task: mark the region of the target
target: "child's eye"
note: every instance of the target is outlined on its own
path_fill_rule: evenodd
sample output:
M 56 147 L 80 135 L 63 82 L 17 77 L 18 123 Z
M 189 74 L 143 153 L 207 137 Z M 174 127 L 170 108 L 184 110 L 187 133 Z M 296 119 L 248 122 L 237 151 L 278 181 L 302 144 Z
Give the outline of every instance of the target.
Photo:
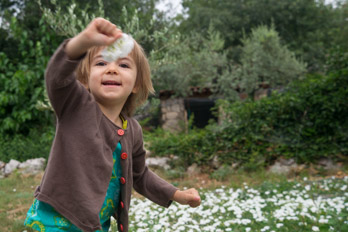
M 123 64 L 125 63 L 118 65 L 123 68 L 129 68 L 129 65 L 127 64 Z
M 99 61 L 101 62 L 97 62 L 96 65 L 97 66 L 105 66 L 107 64 L 105 62 Z

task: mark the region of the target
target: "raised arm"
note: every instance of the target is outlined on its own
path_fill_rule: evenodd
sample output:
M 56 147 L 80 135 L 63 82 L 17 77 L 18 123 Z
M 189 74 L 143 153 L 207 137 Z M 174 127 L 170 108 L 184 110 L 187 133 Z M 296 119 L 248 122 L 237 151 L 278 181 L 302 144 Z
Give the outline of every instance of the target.
M 90 48 L 94 46 L 106 46 L 112 43 L 120 37 L 122 33 L 113 23 L 101 18 L 96 18 L 83 31 L 71 39 L 64 41 L 51 58 L 48 64 L 45 75 L 47 94 L 58 118 L 65 112 L 67 108 L 75 108 L 77 103 L 87 100 L 88 95 L 83 95 L 85 91 L 84 87 L 76 81 L 75 71 L 81 60 L 88 50 Z M 82 100 L 82 96 L 86 97 Z

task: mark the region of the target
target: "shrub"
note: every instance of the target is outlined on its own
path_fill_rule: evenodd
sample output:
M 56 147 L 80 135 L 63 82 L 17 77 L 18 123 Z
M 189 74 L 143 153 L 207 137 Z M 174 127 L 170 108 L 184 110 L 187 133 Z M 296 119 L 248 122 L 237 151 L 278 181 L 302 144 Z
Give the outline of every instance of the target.
M 145 137 L 150 143 L 150 150 L 157 155 L 173 154 L 179 156 L 182 165 L 188 166 L 194 162 L 203 165 L 208 165 L 216 154 L 223 163 L 230 164 L 237 161 L 242 163 L 251 170 L 269 163 L 280 156 L 294 158 L 299 162 L 313 162 L 322 156 L 335 158 L 342 157 L 348 153 L 348 123 L 346 119 L 348 112 L 347 102 L 348 96 L 348 72 L 340 72 L 326 76 L 316 75 L 309 76 L 304 80 L 294 82 L 282 93 L 274 93 L 271 97 L 256 101 L 248 101 L 231 103 L 226 101 L 220 101 L 219 106 L 225 110 L 226 118 L 220 125 L 212 124 L 201 130 L 195 129 L 186 134 L 175 134 L 158 130 L 155 135 Z
M 301 162 L 310 162 L 321 156 L 334 156 L 340 154 L 346 154 L 348 150 L 347 142 L 348 140 L 346 116 L 348 111 L 346 100 L 348 96 L 348 92 L 345 87 L 348 83 L 347 76 L 337 76 L 331 75 L 327 77 L 316 75 L 318 76 L 310 76 L 304 81 L 300 81 L 295 84 L 290 85 L 286 93 L 276 94 L 270 98 L 259 101 L 251 102 L 242 102 L 229 105 L 229 107 L 225 109 L 232 123 L 225 123 L 218 132 L 217 137 L 221 137 L 220 149 L 227 148 L 232 157 L 249 161 L 264 160 L 269 161 L 278 156 L 292 157 Z
M 210 159 L 212 159 L 214 155 L 213 148 L 210 142 L 205 140 L 208 138 L 207 134 L 208 130 L 198 129 L 192 129 L 188 134 L 180 133 L 180 134 L 162 130 L 163 129 L 158 129 L 154 132 L 150 133 L 144 133 L 144 140 L 149 143 L 149 148 L 151 152 L 157 156 L 161 156 L 174 155 L 179 157 L 179 159 L 175 161 L 175 164 L 180 166 L 187 167 L 194 163 L 201 165 L 206 165 Z
M 0 137 L 0 161 L 7 162 L 11 159 L 15 159 L 21 162 L 26 160 L 35 158 L 42 157 L 47 159 L 49 154 L 51 145 L 54 135 L 54 127 L 46 127 L 42 128 L 33 128 L 28 135 L 21 134 L 17 134 L 13 136 L 5 135 L 2 134 Z

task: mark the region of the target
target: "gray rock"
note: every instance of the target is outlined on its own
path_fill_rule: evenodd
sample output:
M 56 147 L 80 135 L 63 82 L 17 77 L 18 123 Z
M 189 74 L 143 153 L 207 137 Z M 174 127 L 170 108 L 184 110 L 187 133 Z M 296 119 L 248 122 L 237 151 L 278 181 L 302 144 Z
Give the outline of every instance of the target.
M 239 165 L 240 167 L 240 162 L 236 162 L 231 164 L 231 169 L 238 169 Z
M 168 163 L 169 163 L 170 159 L 167 157 L 151 157 L 146 159 L 146 165 L 151 166 L 155 166 L 165 168 L 163 169 L 168 170 L 170 167 Z
M 211 164 L 214 169 L 218 169 L 221 165 L 219 161 L 217 154 L 216 156 L 214 156 Z
M 304 165 L 298 165 L 293 158 L 287 159 L 281 157 L 279 158 L 278 158 L 274 164 L 269 167 L 268 171 L 272 173 L 278 174 L 282 174 L 287 175 L 291 173 L 297 173 L 304 169 Z
M 38 158 L 34 159 L 30 159 L 20 164 L 18 168 L 19 168 L 21 173 L 26 174 L 36 174 L 44 170 L 46 161 L 46 159 L 42 158 Z
M 287 159 L 281 157 L 281 159 L 280 157 L 277 161 L 281 163 L 281 164 L 286 166 L 290 166 L 294 164 L 295 164 L 295 160 L 293 158 Z
M 5 165 L 4 171 L 4 175 L 7 176 L 9 175 L 15 170 L 19 167 L 20 163 L 19 161 L 12 159 L 11 158 L 10 162 Z
M 333 159 L 327 158 L 321 158 L 320 160 L 319 158 L 318 164 L 324 168 L 326 170 L 337 170 L 340 168 L 331 160 Z
M 5 168 L 6 163 L 2 161 L 0 161 L 0 179 L 5 177 L 4 170 L 4 166 Z
M 286 175 L 290 173 L 291 169 L 291 167 L 286 165 L 283 165 L 281 162 L 277 161 L 273 164 L 273 165 L 269 167 L 269 172 L 277 174 L 282 174 Z
M 196 163 L 192 164 L 189 168 L 188 166 L 187 173 L 190 177 L 191 176 L 195 175 L 200 174 L 201 170 L 200 169 Z

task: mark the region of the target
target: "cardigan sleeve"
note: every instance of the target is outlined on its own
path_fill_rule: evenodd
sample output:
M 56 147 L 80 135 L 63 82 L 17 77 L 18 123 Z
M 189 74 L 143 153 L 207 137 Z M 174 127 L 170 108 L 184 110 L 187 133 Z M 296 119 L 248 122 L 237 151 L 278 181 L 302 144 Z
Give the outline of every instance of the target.
M 143 144 L 143 139 L 141 126 L 136 122 L 137 127 L 135 131 L 136 135 L 135 137 L 139 139 L 135 143 L 133 157 L 133 186 L 136 191 L 150 200 L 164 207 L 169 207 L 172 202 L 171 198 L 178 189 L 158 176 L 149 169 L 145 163 L 145 150 Z
M 75 70 L 85 55 L 75 60 L 70 60 L 65 52 L 65 47 L 69 40 L 69 39 L 63 42 L 55 52 L 51 58 L 47 66 L 45 74 L 46 88 L 48 96 L 50 100 L 52 106 L 58 118 L 62 115 L 64 111 L 68 108 L 74 109 L 75 105 L 78 104 L 79 100 L 84 92 L 88 93 L 82 84 L 77 81 L 75 74 Z

